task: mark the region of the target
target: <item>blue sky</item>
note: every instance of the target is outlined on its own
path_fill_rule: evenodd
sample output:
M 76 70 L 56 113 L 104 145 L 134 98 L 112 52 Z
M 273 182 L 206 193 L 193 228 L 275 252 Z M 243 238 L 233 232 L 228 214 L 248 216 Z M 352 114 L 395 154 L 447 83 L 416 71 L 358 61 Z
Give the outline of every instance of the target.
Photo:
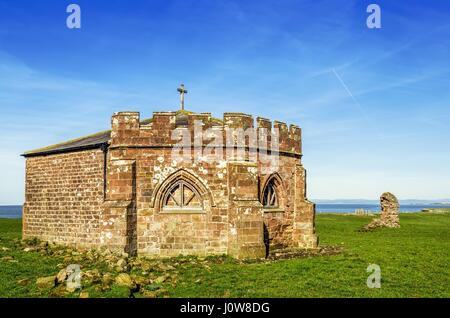
M 155 111 L 178 109 L 177 86 L 184 81 L 189 91 L 186 103 L 189 110 L 203 112 L 209 111 L 219 118 L 226 111 L 240 111 L 297 124 L 303 128 L 304 164 L 308 170 L 308 193 L 310 198 L 377 198 L 383 191 L 392 191 L 400 198 L 437 199 L 450 197 L 450 2 L 437 0 L 421 1 L 337 0 L 333 1 L 269 0 L 229 1 L 225 0 L 103 1 L 46 1 L 0 1 L 0 160 L 2 167 L 0 186 L 0 204 L 22 204 L 24 194 L 24 159 L 19 156 L 22 152 L 109 128 L 111 113 L 123 110 L 138 110 L 143 118 Z M 66 27 L 66 7 L 72 3 L 80 4 L 82 12 L 82 29 L 73 31 Z M 366 7 L 371 3 L 379 4 L 382 11 L 382 29 L 368 29 Z

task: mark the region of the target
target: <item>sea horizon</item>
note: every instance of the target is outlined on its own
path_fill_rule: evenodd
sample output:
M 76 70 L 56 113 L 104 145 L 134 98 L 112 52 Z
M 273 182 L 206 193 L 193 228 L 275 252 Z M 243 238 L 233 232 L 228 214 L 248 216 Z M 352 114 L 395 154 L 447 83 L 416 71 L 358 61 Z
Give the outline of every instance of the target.
M 361 210 L 361 209 L 370 213 L 380 213 L 380 205 L 373 203 L 363 203 L 365 202 L 357 203 L 317 203 L 313 200 L 316 204 L 316 214 L 327 213 L 334 213 L 353 214 L 357 210 Z M 423 204 L 415 203 L 405 204 L 401 202 L 399 212 L 403 213 L 414 212 L 420 212 L 424 209 L 441 208 L 446 208 L 450 209 L 450 204 L 437 203 L 431 204 Z M 0 205 L 0 219 L 17 219 L 22 218 L 22 205 Z

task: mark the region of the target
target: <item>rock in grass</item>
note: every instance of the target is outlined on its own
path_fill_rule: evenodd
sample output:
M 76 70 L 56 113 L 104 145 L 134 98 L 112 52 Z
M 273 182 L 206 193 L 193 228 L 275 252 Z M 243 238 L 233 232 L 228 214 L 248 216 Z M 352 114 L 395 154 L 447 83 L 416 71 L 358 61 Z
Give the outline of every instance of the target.
M 25 286 L 29 284 L 30 283 L 30 279 L 22 279 L 18 281 L 17 280 L 17 284 L 22 285 L 20 286 Z
M 158 294 L 154 291 L 150 291 L 144 290 L 142 294 L 144 298 L 157 298 Z
M 56 280 L 55 276 L 50 276 L 46 277 L 42 277 L 37 279 L 36 284 L 39 289 L 50 289 L 54 287 L 56 282 Z
M 125 272 L 127 270 L 128 264 L 126 260 L 127 259 L 122 258 L 120 259 L 116 262 L 116 270 L 119 272 Z
M 145 272 L 149 272 L 152 268 L 152 266 L 148 263 L 141 263 L 140 265 L 141 269 Z
M 127 260 L 123 258 L 122 258 L 118 260 L 116 264 L 116 266 L 121 267 L 126 267 L 127 265 Z
M 157 284 L 161 284 L 167 280 L 168 276 L 166 275 L 162 276 L 161 276 L 155 279 L 154 282 Z
M 122 273 L 118 275 L 115 280 L 115 283 L 119 286 L 127 287 L 131 289 L 135 287 L 135 285 L 133 281 L 130 276 L 126 273 Z
M 143 286 L 149 284 L 151 280 L 149 277 L 146 277 L 137 275 L 133 275 L 132 278 L 135 283 L 141 286 Z
M 89 293 L 86 291 L 82 291 L 79 296 L 79 298 L 89 298 Z
M 50 294 L 49 292 L 49 297 L 52 298 L 62 298 L 66 297 L 67 293 L 63 285 L 60 285 L 55 288 L 51 289 Z
M 155 292 L 158 298 L 159 297 L 163 297 L 165 298 L 169 296 L 168 290 L 164 289 L 160 289 Z
M 114 280 L 114 278 L 112 274 L 110 273 L 105 273 L 102 277 L 102 284 L 105 285 L 110 285 Z
M 85 271 L 83 275 L 83 279 L 87 284 L 91 284 L 100 282 L 102 280 L 102 276 L 98 270 L 97 269 L 93 269 L 91 270 Z
M 59 284 L 64 283 L 67 279 L 69 275 L 69 274 L 66 268 L 64 268 L 60 270 L 56 276 L 56 283 Z
M 111 250 L 110 250 L 107 248 L 103 249 L 101 249 L 101 256 L 102 256 L 104 257 L 112 254 Z
M 67 284 L 65 288 L 66 292 L 72 293 L 76 291 L 81 288 L 81 286 L 71 283 L 73 284 Z M 63 286 L 62 284 L 61 286 Z
M 111 290 L 111 286 L 107 285 L 99 285 L 95 287 L 97 291 L 99 291 L 103 292 Z

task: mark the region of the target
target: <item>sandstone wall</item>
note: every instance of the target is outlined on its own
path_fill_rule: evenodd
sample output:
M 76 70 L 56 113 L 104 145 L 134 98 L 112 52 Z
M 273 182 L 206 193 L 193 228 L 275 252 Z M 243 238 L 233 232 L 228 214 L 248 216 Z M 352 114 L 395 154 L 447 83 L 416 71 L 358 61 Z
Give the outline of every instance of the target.
M 99 244 L 99 219 L 102 213 L 102 205 L 104 197 L 104 153 L 100 150 L 89 150 L 84 151 L 26 158 L 26 201 L 24 205 L 23 222 L 23 237 L 36 237 L 43 240 L 79 246 L 93 246 Z

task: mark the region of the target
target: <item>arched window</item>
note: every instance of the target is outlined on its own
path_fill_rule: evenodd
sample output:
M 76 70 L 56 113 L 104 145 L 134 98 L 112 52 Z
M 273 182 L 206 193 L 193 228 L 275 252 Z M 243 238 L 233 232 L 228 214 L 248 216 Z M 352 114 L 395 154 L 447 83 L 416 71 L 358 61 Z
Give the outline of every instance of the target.
M 260 201 L 262 204 L 265 212 L 284 212 L 285 206 L 285 191 L 281 177 L 278 173 L 275 173 L 265 178 L 265 182 L 263 184 L 262 190 L 260 193 Z
M 162 199 L 162 211 L 182 211 L 186 212 L 203 211 L 203 204 L 201 196 L 198 192 L 192 185 L 187 182 L 183 180 L 180 180 L 171 185 L 165 193 Z
M 167 213 L 207 213 L 211 211 L 211 207 L 215 206 L 214 199 L 208 187 L 193 173 L 183 168 L 181 168 L 166 177 L 161 183 L 156 186 L 150 205 L 156 212 Z
M 276 187 L 274 183 L 274 179 L 271 179 L 267 184 L 264 190 L 263 197 L 263 201 L 262 203 L 264 208 L 270 209 L 271 208 L 279 208 L 279 202 Z

